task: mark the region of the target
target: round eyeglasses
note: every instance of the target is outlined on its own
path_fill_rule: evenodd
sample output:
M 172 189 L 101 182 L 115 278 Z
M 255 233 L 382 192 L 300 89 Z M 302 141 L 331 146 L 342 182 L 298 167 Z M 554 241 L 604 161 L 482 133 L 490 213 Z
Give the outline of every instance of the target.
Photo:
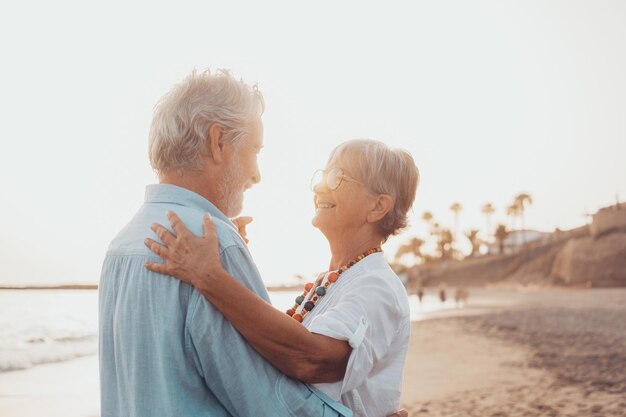
M 310 185 L 311 191 L 314 191 L 315 186 L 325 181 L 326 187 L 331 191 L 336 190 L 341 184 L 343 180 L 356 183 L 363 186 L 364 184 L 345 174 L 342 168 L 335 167 L 328 170 L 323 170 L 319 169 L 315 171 L 312 177 Z

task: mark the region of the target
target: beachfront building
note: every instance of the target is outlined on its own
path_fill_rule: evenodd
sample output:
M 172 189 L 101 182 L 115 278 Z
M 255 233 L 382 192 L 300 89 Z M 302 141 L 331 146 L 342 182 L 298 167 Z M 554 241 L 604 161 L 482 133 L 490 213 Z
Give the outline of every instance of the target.
M 597 213 L 592 216 L 592 222 L 590 229 L 592 236 L 598 236 L 612 231 L 621 230 L 626 230 L 626 203 L 619 203 L 599 209 Z
M 531 243 L 536 244 L 542 244 L 548 242 L 552 234 L 551 233 L 528 229 L 518 230 L 510 231 L 504 240 L 504 254 L 509 254 L 517 252 L 522 245 Z M 499 254 L 500 252 L 499 243 L 496 241 L 487 245 L 487 254 Z
M 551 239 L 560 240 L 579 237 L 583 237 L 589 235 L 596 237 L 615 231 L 626 231 L 626 203 L 618 203 L 613 205 L 602 208 L 592 215 L 592 224 L 565 231 L 557 230 L 553 233 L 548 233 L 535 230 L 518 230 L 510 231 L 504 241 L 504 253 L 509 254 L 517 252 L 524 244 L 540 245 L 546 243 Z M 487 254 L 499 254 L 499 246 L 497 240 L 487 246 Z

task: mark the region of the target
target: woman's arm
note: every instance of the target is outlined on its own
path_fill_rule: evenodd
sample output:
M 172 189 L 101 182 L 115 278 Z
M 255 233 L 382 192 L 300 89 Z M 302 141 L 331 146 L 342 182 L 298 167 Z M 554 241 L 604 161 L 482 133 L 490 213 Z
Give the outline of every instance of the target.
M 155 224 L 152 229 L 166 245 L 160 244 L 151 239 L 146 239 L 146 246 L 156 254 L 164 259 L 164 263 L 146 263 L 146 268 L 155 272 L 174 276 L 192 285 L 225 316 L 252 346 L 267 360 L 285 374 L 308 383 L 334 382 L 343 379 L 351 351 L 348 342 L 309 332 L 304 326 L 264 301 L 224 270 L 220 263 L 218 240 L 214 224 L 207 213 L 204 218 L 204 235 L 200 237 L 193 235 L 184 225 L 176 214 L 169 212 L 168 217 L 176 237 L 161 225 Z

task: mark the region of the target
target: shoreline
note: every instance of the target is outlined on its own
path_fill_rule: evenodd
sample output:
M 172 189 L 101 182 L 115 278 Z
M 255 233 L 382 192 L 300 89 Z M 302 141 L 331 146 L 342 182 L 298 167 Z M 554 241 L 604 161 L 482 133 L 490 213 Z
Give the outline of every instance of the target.
M 626 416 L 626 289 L 617 291 L 593 290 L 576 292 L 546 291 L 528 294 L 520 304 L 484 315 L 467 316 L 413 323 L 413 332 L 405 369 L 402 404 L 414 416 L 456 417 L 461 416 L 525 417 L 562 416 Z
M 98 284 L 65 284 L 63 285 L 52 285 L 30 286 L 0 286 L 0 290 L 20 290 L 18 291 L 27 290 L 98 290 Z
M 100 406 L 97 353 L 67 361 L 38 365 L 27 369 L 11 371 L 0 373 L 0 415 L 4 417 L 94 417 L 100 415 Z
M 411 322 L 412 334 L 406 362 L 401 403 L 414 416 L 450 417 L 455 416 L 533 417 L 546 416 L 626 416 L 626 352 L 626 289 L 554 290 L 539 289 L 524 292 L 498 289 L 470 289 L 469 307 L 432 313 L 423 320 Z M 98 362 L 96 354 L 67 361 L 37 365 L 27 369 L 0 373 L 0 416 L 94 417 L 99 414 Z

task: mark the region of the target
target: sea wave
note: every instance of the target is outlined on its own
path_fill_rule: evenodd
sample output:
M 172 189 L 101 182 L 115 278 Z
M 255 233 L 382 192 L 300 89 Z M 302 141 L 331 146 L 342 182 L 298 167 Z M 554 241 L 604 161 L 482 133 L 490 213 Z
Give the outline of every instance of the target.
M 97 353 L 97 293 L 93 291 L 78 292 L 74 291 L 5 291 L 0 294 L 0 372 L 5 372 L 26 369 L 42 364 L 67 361 L 72 359 Z M 409 300 L 412 320 L 423 320 L 434 312 L 458 308 L 451 299 L 441 304 L 434 294 L 429 294 L 424 297 L 423 302 L 419 302 L 414 294 Z M 300 293 L 295 291 L 279 292 L 271 291 L 270 296 L 273 303 L 278 309 L 283 311 L 293 305 L 293 299 Z
M 8 290 L 0 292 L 0 372 L 5 372 L 26 369 L 42 364 L 60 362 L 97 353 L 97 291 L 48 290 L 28 291 L 13 291 Z
M 6 372 L 27 369 L 37 365 L 66 361 L 80 357 L 92 355 L 97 353 L 97 339 L 96 335 L 83 335 L 79 336 L 65 336 L 57 338 L 33 338 L 22 343 L 18 346 L 6 347 L 0 349 L 0 372 Z

